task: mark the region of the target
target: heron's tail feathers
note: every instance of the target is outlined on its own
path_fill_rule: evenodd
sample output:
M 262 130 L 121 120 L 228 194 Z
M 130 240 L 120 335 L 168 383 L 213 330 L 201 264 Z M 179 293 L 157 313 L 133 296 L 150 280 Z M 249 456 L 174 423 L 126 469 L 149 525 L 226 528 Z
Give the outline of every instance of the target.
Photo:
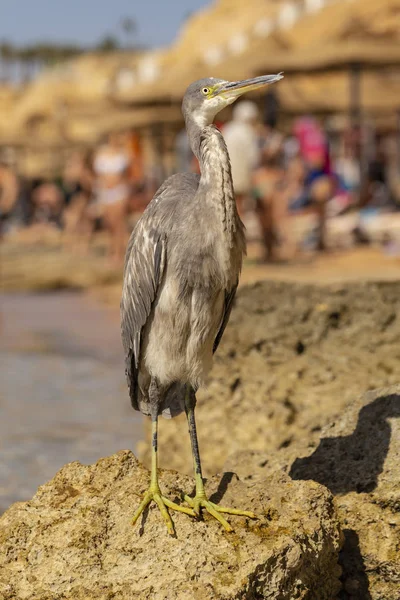
M 182 383 L 176 382 L 171 384 L 164 394 L 164 398 L 160 410 L 162 416 L 169 419 L 178 415 L 185 410 L 185 403 L 186 385 Z
M 159 413 L 164 417 L 170 419 L 182 413 L 185 409 L 185 398 L 186 388 L 185 384 L 175 382 L 167 388 L 163 395 L 163 399 L 160 406 Z M 152 412 L 151 406 L 147 392 L 143 392 L 140 388 L 131 391 L 131 401 L 134 409 L 140 411 L 143 415 L 151 416 Z

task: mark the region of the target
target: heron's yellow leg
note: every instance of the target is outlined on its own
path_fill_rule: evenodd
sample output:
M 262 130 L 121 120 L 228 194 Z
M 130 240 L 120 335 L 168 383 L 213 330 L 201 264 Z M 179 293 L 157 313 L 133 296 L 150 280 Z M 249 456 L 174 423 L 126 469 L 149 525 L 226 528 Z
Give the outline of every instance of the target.
M 201 514 L 201 509 L 205 509 L 210 514 L 219 521 L 226 531 L 230 532 L 234 530 L 221 513 L 244 516 L 255 520 L 257 517 L 252 511 L 246 511 L 230 508 L 221 507 L 214 503 L 208 500 L 205 490 L 202 472 L 194 412 L 195 408 L 195 399 L 193 390 L 189 389 L 186 394 L 185 405 L 191 441 L 194 466 L 196 486 L 196 490 L 195 497 L 184 496 L 185 501 L 193 508 L 195 514 L 199 517 Z
M 191 516 L 196 516 L 193 510 L 175 503 L 164 497 L 161 492 L 158 481 L 157 437 L 158 423 L 157 418 L 152 420 L 152 455 L 151 478 L 150 487 L 145 493 L 142 501 L 134 514 L 132 521 L 132 525 L 136 524 L 137 520 L 148 505 L 153 501 L 155 501 L 160 511 L 166 525 L 169 534 L 173 536 L 175 532 L 173 523 L 168 511 L 168 508 L 187 514 Z

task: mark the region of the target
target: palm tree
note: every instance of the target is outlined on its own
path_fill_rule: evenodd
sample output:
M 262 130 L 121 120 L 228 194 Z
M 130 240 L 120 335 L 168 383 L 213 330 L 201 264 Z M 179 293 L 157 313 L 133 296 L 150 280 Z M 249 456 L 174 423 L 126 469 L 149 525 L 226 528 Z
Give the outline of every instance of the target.
M 32 79 L 34 72 L 35 62 L 36 58 L 35 46 L 27 46 L 18 50 L 18 61 L 20 65 L 21 69 L 21 77 L 22 83 L 26 83 Z
M 101 52 L 111 52 L 115 51 L 119 49 L 119 43 L 116 37 L 112 35 L 105 35 L 95 47 L 95 50 L 97 50 Z
M 12 62 L 15 56 L 15 50 L 11 43 L 3 40 L 0 44 L 0 52 L 1 70 L 1 74 L 0 78 L 4 81 L 9 81 L 11 77 L 11 72 Z
M 124 17 L 121 21 L 121 26 L 124 33 L 126 37 L 126 48 L 133 48 L 134 44 L 135 35 L 137 31 L 137 24 L 136 20 L 130 17 Z

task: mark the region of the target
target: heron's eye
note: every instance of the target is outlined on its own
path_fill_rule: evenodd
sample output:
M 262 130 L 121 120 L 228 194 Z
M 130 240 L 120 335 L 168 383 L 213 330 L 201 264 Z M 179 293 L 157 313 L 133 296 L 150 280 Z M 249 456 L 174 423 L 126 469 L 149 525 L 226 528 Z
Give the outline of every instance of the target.
M 206 87 L 205 87 L 202 89 L 202 93 L 205 95 L 207 95 L 210 91 L 210 89 Z

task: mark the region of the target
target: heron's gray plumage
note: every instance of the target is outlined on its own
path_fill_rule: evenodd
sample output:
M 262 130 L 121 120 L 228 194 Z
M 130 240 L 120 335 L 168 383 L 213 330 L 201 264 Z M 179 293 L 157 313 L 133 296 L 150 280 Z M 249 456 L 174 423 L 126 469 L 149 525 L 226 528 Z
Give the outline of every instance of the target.
M 170 229 L 170 223 L 174 221 L 174 207 L 175 201 L 194 194 L 198 186 L 199 176 L 193 173 L 169 177 L 159 189 L 137 224 L 129 240 L 125 259 L 123 292 L 121 302 L 121 328 L 126 364 L 126 375 L 132 404 L 134 408 L 146 414 L 150 414 L 146 390 L 139 388 L 140 351 L 143 347 L 143 337 L 146 333 L 146 323 L 149 327 L 152 320 L 152 311 L 163 281 L 166 258 L 167 233 Z M 164 411 L 165 416 L 169 416 L 168 411 Z M 172 391 L 176 390 L 176 386 L 172 386 Z
M 182 106 L 191 147 L 199 162 L 201 175 L 189 174 L 173 175 L 161 186 L 135 227 L 128 245 L 125 262 L 121 309 L 122 336 L 126 359 L 126 371 L 132 406 L 152 418 L 151 476 L 150 484 L 132 519 L 134 525 L 151 501 L 156 503 L 171 535 L 176 534 L 168 508 L 198 518 L 205 509 L 229 532 L 233 529 L 221 513 L 235 514 L 254 519 L 256 515 L 250 511 L 219 507 L 208 500 L 204 484 L 195 420 L 196 390 L 204 381 L 228 321 L 237 287 L 245 248 L 244 228 L 236 209 L 229 157 L 223 137 L 212 123 L 216 114 L 243 93 L 280 79 L 280 74 L 231 83 L 222 80 L 206 79 L 195 82 L 186 91 Z M 171 501 L 163 495 L 158 482 L 158 415 L 173 416 L 184 410 L 187 417 L 195 472 L 196 492 L 194 497 L 184 496 L 190 508 Z
M 219 344 L 230 315 L 245 251 L 244 227 L 237 213 L 228 154 L 222 134 L 212 123 L 215 114 L 231 101 L 221 97 L 214 99 L 216 89 L 227 88 L 227 82 L 208 78 L 189 86 L 183 101 L 183 111 L 191 147 L 200 164 L 201 176 L 190 174 L 173 175 L 160 188 L 138 222 L 130 238 L 126 256 L 121 307 L 122 336 L 126 359 L 126 373 L 133 407 L 147 415 L 155 413 L 149 397 L 150 382 L 156 381 L 160 391 L 157 412 L 171 417 L 184 410 L 184 394 L 187 386 L 195 390 L 203 383 L 212 363 L 212 356 Z
M 186 359 L 195 359 L 188 351 L 191 346 L 190 332 L 195 332 L 198 343 L 194 349 L 197 355 L 196 368 L 191 370 L 187 365 L 177 369 L 177 375 L 183 376 L 183 381 L 169 378 L 162 368 L 161 382 L 164 387 L 164 400 L 160 410 L 166 416 L 173 416 L 183 410 L 183 396 L 185 383 L 197 388 L 202 383 L 211 363 L 211 354 L 217 347 L 228 320 L 232 302 L 237 285 L 244 245 L 243 229 L 236 211 L 230 180 L 230 168 L 228 160 L 222 169 L 217 164 L 212 166 L 211 183 L 217 177 L 221 191 L 225 186 L 227 195 L 226 205 L 221 206 L 216 190 L 211 190 L 207 198 L 203 197 L 205 190 L 199 176 L 194 174 L 177 174 L 168 179 L 158 191 L 134 229 L 127 250 L 121 306 L 122 334 L 126 358 L 126 373 L 133 407 L 145 414 L 151 414 L 147 392 L 151 375 L 161 375 L 148 370 L 143 352 L 149 347 L 150 331 L 157 332 L 161 341 L 167 335 L 180 341 L 171 345 L 172 354 L 159 359 L 169 363 L 180 362 L 177 353 L 186 354 Z M 207 164 L 213 160 L 213 143 L 217 149 L 223 142 L 221 134 L 214 127 L 202 137 L 202 158 Z M 171 285 L 175 288 L 170 299 L 166 298 L 168 309 L 172 309 L 169 320 L 164 313 L 164 307 L 158 311 L 159 302 Z M 208 344 L 209 357 L 201 357 L 202 349 Z M 239 250 L 234 242 L 236 235 L 240 241 Z M 156 343 L 153 351 L 161 351 Z M 160 332 L 166 326 L 170 329 L 166 332 Z M 217 315 L 212 311 L 217 307 Z

